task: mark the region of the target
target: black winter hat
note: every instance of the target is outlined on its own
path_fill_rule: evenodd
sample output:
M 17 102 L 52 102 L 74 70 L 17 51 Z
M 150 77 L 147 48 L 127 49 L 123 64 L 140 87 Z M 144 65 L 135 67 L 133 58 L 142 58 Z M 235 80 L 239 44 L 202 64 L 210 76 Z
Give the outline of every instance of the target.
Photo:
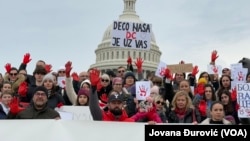
M 107 70 L 106 73 L 107 74 L 112 77 L 116 77 L 116 74 L 111 70 Z
M 128 71 L 125 73 L 124 80 L 128 77 L 130 76 L 134 78 L 135 82 L 136 80 L 134 73 L 130 71 Z
M 48 90 L 43 86 L 37 86 L 34 90 L 34 94 L 38 91 L 43 91 L 46 95 L 48 98 Z

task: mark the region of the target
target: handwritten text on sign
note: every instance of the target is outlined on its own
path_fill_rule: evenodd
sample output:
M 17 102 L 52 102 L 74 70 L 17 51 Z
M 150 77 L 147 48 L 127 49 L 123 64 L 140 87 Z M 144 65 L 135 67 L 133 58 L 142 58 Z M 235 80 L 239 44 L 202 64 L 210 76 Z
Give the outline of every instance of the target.
M 117 47 L 132 48 L 137 49 L 148 50 L 150 49 L 151 35 L 151 24 L 141 23 L 136 23 L 120 21 L 114 21 L 112 31 L 112 40 L 111 42 L 112 46 Z

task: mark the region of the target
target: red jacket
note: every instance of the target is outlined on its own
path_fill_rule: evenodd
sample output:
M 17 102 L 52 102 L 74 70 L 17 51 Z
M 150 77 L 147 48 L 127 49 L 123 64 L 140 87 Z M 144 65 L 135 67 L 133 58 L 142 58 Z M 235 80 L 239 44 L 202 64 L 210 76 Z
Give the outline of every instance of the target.
M 130 118 L 128 118 L 128 116 L 125 110 L 124 111 L 123 109 L 122 114 L 119 118 L 117 118 L 109 111 L 105 112 L 104 110 L 102 113 L 102 120 L 105 121 L 117 121 L 130 122 L 134 122 L 134 120 Z

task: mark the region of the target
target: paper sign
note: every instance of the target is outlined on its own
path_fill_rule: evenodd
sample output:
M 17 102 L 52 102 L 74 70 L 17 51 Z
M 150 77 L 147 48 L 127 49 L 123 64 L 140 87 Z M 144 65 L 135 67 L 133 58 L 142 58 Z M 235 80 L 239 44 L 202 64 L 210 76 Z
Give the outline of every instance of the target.
M 73 113 L 68 112 L 58 111 L 62 120 L 73 120 Z
M 219 65 L 209 65 L 208 64 L 207 69 L 208 74 L 217 74 L 221 75 L 222 73 L 222 67 Z
M 111 46 L 116 47 L 122 47 L 130 49 L 137 49 L 144 50 L 148 50 L 150 49 L 151 41 L 151 34 L 152 28 L 151 30 L 152 25 L 151 24 L 143 23 L 137 23 L 122 21 L 114 21 L 113 24 L 111 36 Z
M 166 67 L 170 69 L 171 73 L 179 73 L 188 72 L 192 72 L 193 68 L 193 67 L 192 63 L 188 63 L 190 64 L 180 64 L 170 65 L 166 65 L 168 66 Z
M 231 71 L 231 78 L 234 80 L 232 81 L 239 82 L 246 82 L 246 77 L 248 72 L 248 68 L 236 68 L 232 70 Z
M 137 81 L 136 84 L 136 98 L 139 100 L 146 100 L 146 96 L 147 98 L 150 94 L 150 82 L 148 81 Z
M 163 78 L 165 74 L 165 70 L 167 65 L 165 64 L 167 63 L 165 63 L 161 61 L 162 62 L 159 62 L 157 69 L 155 73 L 156 76 Z
M 250 92 L 249 94 L 250 88 L 250 83 L 238 83 L 236 89 L 237 87 L 237 103 L 239 104 L 238 117 L 241 118 L 250 118 Z
M 65 82 L 65 77 L 57 77 L 57 83 L 61 88 L 65 88 L 65 84 L 66 80 Z

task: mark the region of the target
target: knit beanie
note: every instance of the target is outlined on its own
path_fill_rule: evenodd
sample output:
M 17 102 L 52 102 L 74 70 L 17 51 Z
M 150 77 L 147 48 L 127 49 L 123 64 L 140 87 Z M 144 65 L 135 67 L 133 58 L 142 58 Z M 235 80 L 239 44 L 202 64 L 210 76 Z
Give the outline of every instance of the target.
M 42 83 L 43 84 L 45 80 L 52 80 L 53 84 L 54 82 L 54 76 L 50 73 L 46 74 L 43 78 Z
M 130 76 L 134 78 L 135 81 L 136 79 L 134 73 L 130 71 L 128 71 L 125 73 L 124 80 L 126 80 L 126 78 Z
M 113 85 L 117 83 L 118 82 L 122 83 L 122 78 L 120 77 L 115 77 L 114 79 L 113 77 L 112 83 Z
M 78 96 L 83 95 L 87 96 L 88 98 L 89 96 L 89 92 L 90 94 L 89 90 L 82 88 L 78 91 Z
M 48 90 L 43 86 L 37 86 L 34 90 L 34 94 L 38 91 L 43 91 L 46 95 L 48 98 Z

